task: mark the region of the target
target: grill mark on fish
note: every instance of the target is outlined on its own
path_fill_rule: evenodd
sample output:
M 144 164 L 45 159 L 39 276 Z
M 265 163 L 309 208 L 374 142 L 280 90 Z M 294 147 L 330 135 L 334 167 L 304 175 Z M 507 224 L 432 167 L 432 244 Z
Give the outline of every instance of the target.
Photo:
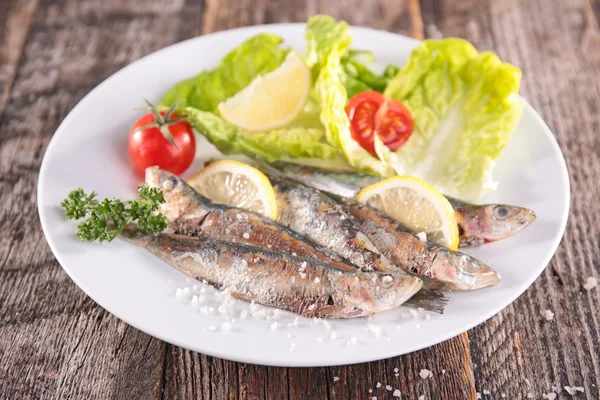
M 182 235 L 165 234 L 151 235 L 126 230 L 123 234 L 125 239 L 146 249 L 187 275 L 205 281 L 237 298 L 294 312 L 307 317 L 340 318 L 351 318 L 371 315 L 397 307 L 403 303 L 421 288 L 422 283 L 418 278 L 392 273 L 365 273 L 360 271 L 346 272 L 321 261 L 306 257 L 300 257 L 218 240 L 201 239 Z
M 337 203 L 327 196 L 311 188 L 289 181 L 273 177 L 269 177 L 275 191 L 278 205 L 278 222 L 287 227 L 306 236 L 314 242 L 326 248 L 348 260 L 365 271 L 385 271 L 390 264 L 382 255 L 375 252 L 376 248 L 357 227 Z
M 421 241 L 416 235 L 408 230 L 401 224 L 379 211 L 369 206 L 347 200 L 342 205 L 345 211 L 352 216 L 354 220 L 360 228 L 388 259 L 397 267 L 408 273 L 418 276 L 424 280 L 424 284 L 428 289 L 445 290 L 472 290 L 494 285 L 500 281 L 500 275 L 495 271 L 480 261 L 467 255 L 449 250 L 443 247 Z
M 534 211 L 523 207 L 503 204 L 491 204 L 475 205 L 446 196 L 454 209 L 460 234 L 460 246 L 476 246 L 510 237 L 535 221 L 536 215 Z M 258 167 L 265 170 L 274 175 L 286 177 L 300 183 L 323 191 L 334 197 L 353 198 L 365 187 L 379 182 L 382 178 L 356 173 L 330 172 L 302 166 L 282 163 L 276 163 L 273 167 L 258 161 Z

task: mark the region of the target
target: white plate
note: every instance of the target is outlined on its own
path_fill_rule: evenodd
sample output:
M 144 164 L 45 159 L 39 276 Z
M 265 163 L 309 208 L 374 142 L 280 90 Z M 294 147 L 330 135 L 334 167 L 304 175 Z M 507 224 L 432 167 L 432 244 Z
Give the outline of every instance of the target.
M 168 47 L 139 60 L 113 75 L 88 94 L 65 119 L 53 137 L 44 158 L 39 176 L 38 203 L 41 223 L 48 242 L 57 259 L 76 284 L 105 309 L 138 329 L 173 344 L 214 356 L 237 361 L 278 366 L 316 366 L 358 363 L 400 355 L 424 348 L 451 338 L 481 323 L 504 308 L 528 288 L 549 262 L 559 243 L 565 227 L 569 204 L 569 185 L 565 163 L 554 137 L 537 113 L 528 104 L 514 137 L 501 157 L 494 175 L 500 183 L 499 190 L 483 200 L 492 202 L 499 201 L 528 207 L 536 211 L 538 218 L 534 224 L 512 238 L 467 251 L 501 272 L 504 280 L 496 287 L 470 293 L 453 293 L 445 315 L 407 320 L 400 318 L 408 309 L 402 308 L 381 314 L 369 320 L 332 321 L 332 330 L 320 323 L 300 318 L 298 326 L 288 326 L 295 318 L 285 312 L 268 320 L 263 317 L 240 319 L 240 311 L 249 308 L 246 303 L 235 302 L 235 315 L 224 314 L 207 315 L 176 298 L 175 289 L 195 284 L 177 271 L 145 251 L 118 240 L 104 245 L 83 243 L 74 236 L 75 224 L 66 221 L 59 204 L 72 189 L 81 187 L 87 191 L 95 190 L 102 197 L 133 198 L 141 178 L 133 174 L 126 148 L 128 131 L 140 113 L 132 108 L 142 105 L 142 98 L 158 100 L 171 85 L 204 69 L 214 67 L 226 52 L 250 36 L 262 32 L 279 33 L 295 50 L 304 51 L 303 24 L 281 24 L 237 29 L 196 38 Z M 372 49 L 380 65 L 404 62 L 417 41 L 399 35 L 353 26 L 354 48 Z M 208 290 L 206 305 L 217 308 L 220 303 L 213 291 Z M 209 158 L 212 151 L 199 147 L 199 159 Z M 233 319 L 229 333 L 221 332 L 221 324 Z M 274 321 L 278 321 L 276 330 L 270 329 Z M 356 344 L 347 343 L 354 336 Z M 331 339 L 333 330 L 338 338 Z M 366 328 L 371 322 L 373 330 Z

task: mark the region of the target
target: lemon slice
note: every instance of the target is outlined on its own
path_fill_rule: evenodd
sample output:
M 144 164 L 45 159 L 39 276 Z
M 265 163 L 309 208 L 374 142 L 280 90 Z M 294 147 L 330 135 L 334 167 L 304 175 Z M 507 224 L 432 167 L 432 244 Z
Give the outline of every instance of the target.
M 302 110 L 311 87 L 311 75 L 302 57 L 296 52 L 290 51 L 283 63 L 275 70 L 261 77 L 257 77 L 245 88 L 234 96 L 219 104 L 218 110 L 222 117 L 229 122 L 250 131 L 264 131 L 281 127 L 292 121 Z
M 277 218 L 277 208 L 274 190 L 268 178 L 261 172 L 255 168 L 241 162 L 232 160 L 222 160 L 211 163 L 188 180 L 188 184 L 200 193 L 215 202 L 232 206 L 258 213 L 274 220 Z
M 430 184 L 417 178 L 409 176 L 395 176 L 369 186 L 360 191 L 356 197 L 357 202 L 368 204 L 382 211 L 403 224 L 415 232 L 419 233 L 423 232 L 427 234 L 427 240 L 454 250 L 458 249 L 459 237 L 456 216 L 452 206 L 448 200 Z

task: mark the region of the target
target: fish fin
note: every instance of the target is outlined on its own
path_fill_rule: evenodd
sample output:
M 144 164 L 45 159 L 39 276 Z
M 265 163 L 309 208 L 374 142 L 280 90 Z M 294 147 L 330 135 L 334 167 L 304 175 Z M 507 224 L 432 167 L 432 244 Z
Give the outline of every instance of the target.
M 415 308 L 422 308 L 428 311 L 434 312 L 442 315 L 449 300 L 445 293 L 439 291 L 426 289 L 422 289 L 412 297 L 403 304 L 403 305 Z
M 137 229 L 137 226 L 134 224 L 128 224 L 119 235 L 119 238 L 129 243 L 133 244 L 137 246 L 144 246 L 145 243 L 150 236 L 150 235 Z

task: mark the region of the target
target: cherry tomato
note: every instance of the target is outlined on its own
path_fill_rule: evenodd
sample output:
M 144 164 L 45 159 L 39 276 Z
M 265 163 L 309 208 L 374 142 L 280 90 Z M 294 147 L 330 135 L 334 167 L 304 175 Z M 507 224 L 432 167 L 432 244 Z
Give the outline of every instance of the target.
M 143 174 L 146 168 L 152 166 L 158 166 L 177 175 L 183 173 L 190 165 L 194 158 L 196 150 L 195 136 L 189 124 L 181 119 L 178 123 L 179 116 L 171 113 L 165 116 L 165 112 L 160 112 L 160 117 L 155 109 L 141 117 L 133 126 L 129 134 L 128 147 L 131 158 L 138 170 Z
M 374 135 L 377 134 L 382 141 L 390 150 L 395 151 L 409 139 L 414 129 L 414 123 L 410 112 L 403 104 L 398 101 L 384 97 L 381 93 L 374 91 L 366 91 L 356 95 L 351 99 L 346 108 L 346 112 L 349 117 L 352 137 L 365 149 L 375 156 L 376 156 L 374 145 Z

